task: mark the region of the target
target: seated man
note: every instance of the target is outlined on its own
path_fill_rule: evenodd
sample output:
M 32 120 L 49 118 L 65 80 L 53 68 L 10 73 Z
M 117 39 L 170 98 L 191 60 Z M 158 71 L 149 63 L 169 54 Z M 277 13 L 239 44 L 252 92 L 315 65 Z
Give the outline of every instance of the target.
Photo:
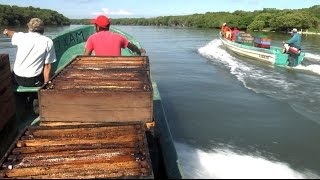
M 222 35 L 224 38 L 231 39 L 231 32 L 232 32 L 230 28 L 225 24 L 227 23 L 223 23 L 222 28 L 221 26 Z
M 110 25 L 110 23 L 109 18 L 103 15 L 99 15 L 96 19 L 91 20 L 91 24 L 95 24 L 96 29 L 96 33 L 92 34 L 88 39 L 85 46 L 85 50 L 84 55 L 88 55 L 86 56 L 92 55 L 93 50 L 96 56 L 120 56 L 121 54 L 121 48 L 128 48 L 132 51 L 140 55 L 146 51 L 142 48 L 140 49 L 132 43 L 131 43 L 123 36 L 119 34 L 109 31 Z
M 38 87 L 49 81 L 50 78 L 51 64 L 56 61 L 56 57 L 55 50 L 53 45 L 53 41 L 49 38 L 43 35 L 44 31 L 44 25 L 43 21 L 38 18 L 32 18 L 27 25 L 28 25 L 28 33 L 18 32 L 13 31 L 5 29 L 3 32 L 3 34 L 11 38 L 12 38 L 12 45 L 18 46 L 17 47 L 16 59 L 14 63 L 13 74 L 13 78 L 16 84 L 21 86 L 34 87 Z
M 288 53 L 289 55 L 289 66 L 295 65 L 294 64 L 294 60 L 296 57 L 300 55 L 301 47 L 301 35 L 298 33 L 296 28 L 294 28 L 291 33 L 292 33 L 292 38 L 290 39 L 286 42 L 284 42 L 284 53 Z
M 237 36 L 239 36 L 240 31 L 236 28 L 238 27 L 234 27 L 231 35 L 231 40 L 233 41 L 237 41 Z
M 297 34 L 297 30 L 295 27 L 292 31 L 292 38 L 290 39 L 286 42 L 284 42 L 284 44 L 285 52 L 288 53 L 290 52 L 290 47 L 292 47 L 299 50 L 301 49 L 301 36 L 298 32 Z
M 56 56 L 53 41 L 49 38 L 43 35 L 44 31 L 44 24 L 42 20 L 38 18 L 32 18 L 27 25 L 28 25 L 28 33 L 19 32 L 11 31 L 13 30 L 4 29 L 3 34 L 11 38 L 12 45 L 17 46 L 17 50 L 16 57 L 14 64 L 13 73 L 13 78 L 14 84 L 22 86 L 31 87 L 39 87 L 48 82 L 50 78 L 51 72 L 51 64 L 56 61 Z M 36 93 L 26 93 L 22 96 L 27 98 L 24 100 L 27 107 L 33 103 L 34 112 L 38 114 L 38 102 Z

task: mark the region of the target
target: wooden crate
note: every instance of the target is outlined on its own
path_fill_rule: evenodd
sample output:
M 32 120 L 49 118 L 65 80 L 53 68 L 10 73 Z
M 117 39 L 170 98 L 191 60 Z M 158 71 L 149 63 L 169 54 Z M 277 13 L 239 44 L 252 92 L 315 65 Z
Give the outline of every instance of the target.
M 90 179 L 98 178 L 115 179 L 121 178 L 128 179 L 153 179 L 154 175 L 150 157 L 145 125 L 141 123 L 84 123 L 86 124 L 76 123 L 48 122 L 39 126 L 29 126 L 17 139 L 0 162 L 0 179 L 6 178 L 11 179 Z
M 16 109 L 15 106 L 15 101 L 13 92 L 12 87 L 12 83 L 10 66 L 9 57 L 7 54 L 0 54 L 0 132 L 3 128 L 8 122 L 15 114 Z
M 98 57 L 78 56 L 61 72 L 51 79 L 52 83 L 48 84 L 41 88 L 39 93 L 40 113 L 41 121 L 59 121 L 82 122 L 129 122 L 140 121 L 147 122 L 152 121 L 153 113 L 153 92 L 149 72 L 149 63 L 147 57 L 133 57 L 129 56 L 119 57 Z

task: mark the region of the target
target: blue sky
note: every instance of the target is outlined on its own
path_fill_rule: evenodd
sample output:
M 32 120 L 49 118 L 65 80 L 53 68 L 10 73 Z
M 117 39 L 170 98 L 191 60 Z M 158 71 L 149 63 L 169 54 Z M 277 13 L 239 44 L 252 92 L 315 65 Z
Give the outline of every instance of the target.
M 314 5 L 320 5 L 320 0 L 161 0 L 157 1 L 153 0 L 0 0 L 0 4 L 23 6 L 30 6 L 55 10 L 69 18 L 93 18 L 98 15 L 104 14 L 111 18 L 126 17 L 152 17 L 174 15 L 185 15 L 197 13 L 215 12 L 224 11 L 232 12 L 236 10 L 243 10 L 247 11 L 260 10 L 264 8 L 291 9 L 295 9 L 308 8 Z

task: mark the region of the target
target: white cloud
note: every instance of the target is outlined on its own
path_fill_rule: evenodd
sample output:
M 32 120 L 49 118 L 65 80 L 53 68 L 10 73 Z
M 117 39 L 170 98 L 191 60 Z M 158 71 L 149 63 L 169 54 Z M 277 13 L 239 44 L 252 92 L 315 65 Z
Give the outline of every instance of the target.
M 134 14 L 126 10 L 121 10 L 123 9 L 112 11 L 107 8 L 102 8 L 102 11 L 107 15 L 132 15 Z
M 134 14 L 126 10 L 120 9 L 121 10 L 116 10 L 112 11 L 107 8 L 102 8 L 102 10 L 98 12 L 94 12 L 91 14 L 95 16 L 102 15 L 106 15 L 110 17 L 111 16 L 119 17 L 124 16 L 130 16 L 134 15 Z

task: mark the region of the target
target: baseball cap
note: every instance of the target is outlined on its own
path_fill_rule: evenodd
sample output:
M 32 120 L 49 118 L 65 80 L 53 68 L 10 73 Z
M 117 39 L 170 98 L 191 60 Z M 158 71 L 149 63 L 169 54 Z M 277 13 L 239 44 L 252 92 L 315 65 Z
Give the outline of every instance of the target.
M 106 26 L 110 24 L 109 18 L 103 15 L 98 16 L 96 19 L 92 19 L 90 22 L 93 24 L 99 25 L 98 26 L 103 28 L 108 27 Z
M 33 31 L 37 31 L 44 30 L 44 24 L 42 20 L 38 18 L 32 18 L 28 23 L 27 25 L 29 29 L 29 30 Z
M 295 29 L 294 27 L 292 30 L 293 33 L 296 33 L 297 31 L 296 27 Z
M 227 23 L 223 23 L 223 26 L 227 25 L 225 24 Z

